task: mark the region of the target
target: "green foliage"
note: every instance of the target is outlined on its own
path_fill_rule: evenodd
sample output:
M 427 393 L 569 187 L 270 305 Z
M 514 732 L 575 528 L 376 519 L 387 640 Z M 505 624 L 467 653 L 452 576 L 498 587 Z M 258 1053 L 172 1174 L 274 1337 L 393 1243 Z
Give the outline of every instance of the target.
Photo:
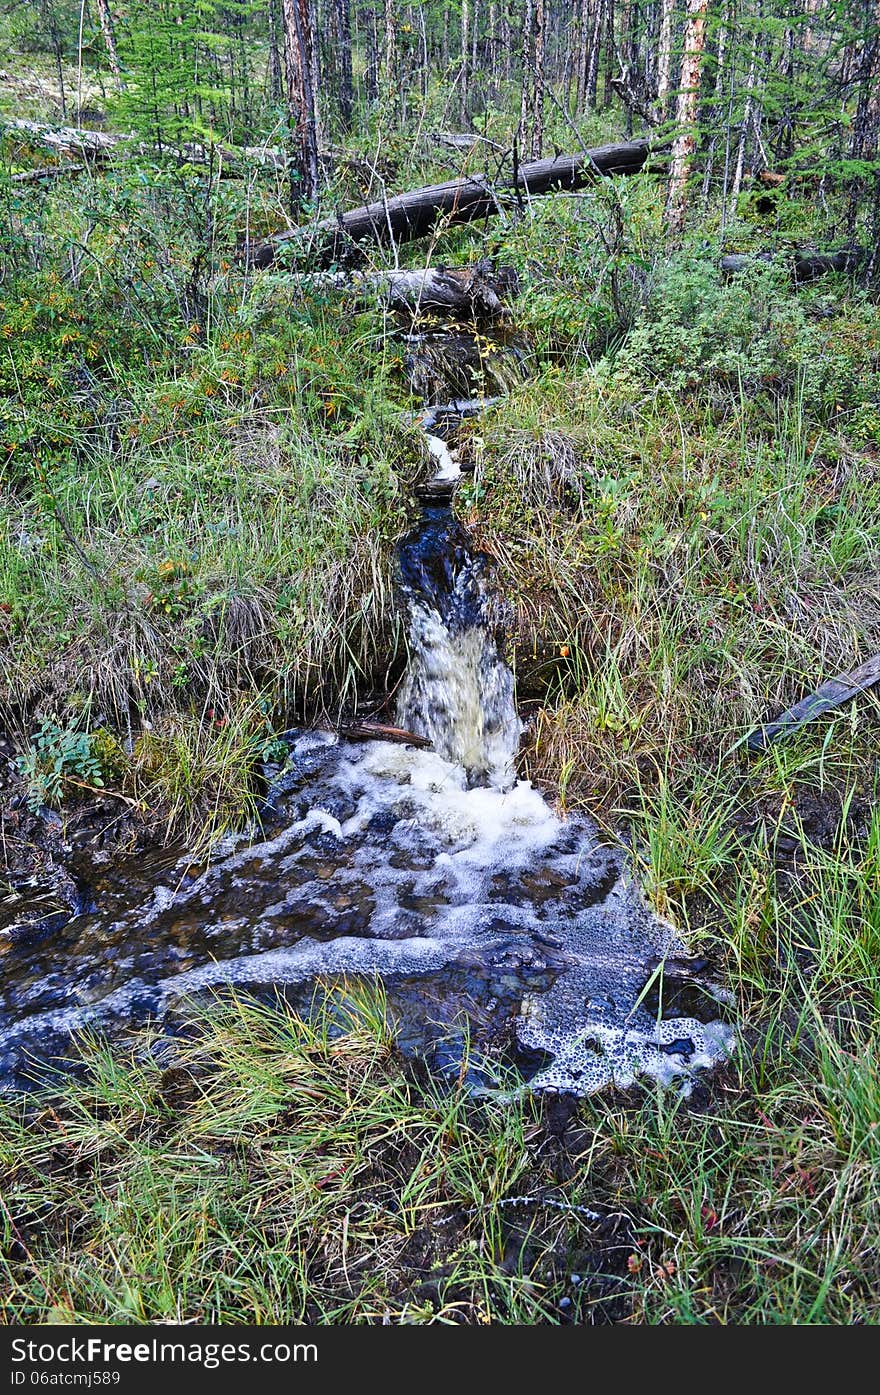
M 42 806 L 57 807 L 63 798 L 66 781 L 72 779 L 100 788 L 104 783 L 102 767 L 92 736 L 85 732 L 72 727 L 63 727 L 56 721 L 47 719 L 42 722 L 28 750 L 19 758 L 18 765 L 25 782 L 28 807 L 34 812 Z
M 726 283 L 719 277 L 715 258 L 696 251 L 668 259 L 658 274 L 645 310 L 620 352 L 607 366 L 607 374 L 636 386 L 654 384 L 674 393 L 715 384 L 747 393 L 798 394 L 804 404 L 821 418 L 858 408 L 876 398 L 880 387 L 880 332 L 873 307 L 857 300 L 842 311 L 839 299 L 825 288 L 795 292 L 784 256 L 775 264 L 756 263 Z
M 254 123 L 270 116 L 268 111 L 257 113 L 250 104 L 254 87 L 259 81 L 256 70 L 262 56 L 262 6 L 255 0 L 194 0 L 184 8 L 164 0 L 134 0 L 127 8 L 119 34 L 119 57 L 126 74 L 125 86 L 115 99 L 115 115 L 121 124 L 155 142 L 158 148 L 171 147 L 170 153 L 188 141 L 249 143 L 255 136 Z
M 634 178 L 606 181 L 572 199 L 538 200 L 493 248 L 499 263 L 514 265 L 520 273 L 523 289 L 516 303 L 516 323 L 531 336 L 539 355 L 572 364 L 585 356 L 595 358 L 621 341 L 636 320 L 651 278 L 659 246 L 662 206 L 655 187 L 647 181 Z

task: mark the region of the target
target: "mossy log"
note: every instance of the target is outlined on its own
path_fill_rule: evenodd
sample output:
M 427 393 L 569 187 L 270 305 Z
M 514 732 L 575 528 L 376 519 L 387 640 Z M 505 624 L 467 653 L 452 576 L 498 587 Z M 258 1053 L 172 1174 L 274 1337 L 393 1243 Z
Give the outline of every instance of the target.
M 296 283 L 308 289 L 330 287 L 357 294 L 379 294 L 392 311 L 415 318 L 423 314 L 480 322 L 499 319 L 506 314 L 506 302 L 518 293 L 520 283 L 513 267 L 494 268 L 486 258 L 475 263 L 461 268 L 440 266 L 408 270 L 400 269 L 369 273 L 332 271 L 305 274 L 296 278 Z

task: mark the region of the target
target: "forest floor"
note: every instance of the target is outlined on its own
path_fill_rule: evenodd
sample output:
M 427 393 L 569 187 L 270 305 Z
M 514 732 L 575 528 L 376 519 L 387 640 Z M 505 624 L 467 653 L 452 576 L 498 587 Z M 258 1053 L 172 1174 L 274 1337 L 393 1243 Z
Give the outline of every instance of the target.
M 680 249 L 663 252 L 660 191 L 647 177 L 537 204 L 520 221 L 437 235 L 432 261 L 467 262 L 486 252 L 521 272 L 515 321 L 527 347 L 526 379 L 462 435 L 470 475 L 458 494 L 458 512 L 493 559 L 495 583 L 511 607 L 510 652 L 527 729 L 522 768 L 564 810 L 585 809 L 612 838 L 626 838 L 648 898 L 723 975 L 742 1025 L 736 1056 L 685 1099 L 650 1087 L 592 1098 L 484 1099 L 433 1080 L 397 1053 L 380 993 L 358 990 L 311 1022 L 244 1002 L 216 1008 L 172 1071 L 90 1047 L 90 1077 L 44 1099 L 1 1106 L 3 1310 L 8 1321 L 875 1323 L 880 1315 L 880 1076 L 880 815 L 877 802 L 878 703 L 871 693 L 757 756 L 743 738 L 822 681 L 880 651 L 880 312 L 843 276 L 793 288 L 783 250 L 812 217 L 801 189 L 780 197 L 768 224 L 747 203 L 723 229 L 712 206 Z M 405 347 L 385 312 L 338 292 L 308 293 L 281 269 L 247 281 L 218 232 L 205 279 L 192 266 L 199 223 L 181 178 L 150 190 L 121 178 L 57 187 L 16 211 L 23 239 L 44 228 L 43 261 L 0 289 L 3 504 L 0 544 L 0 662 L 6 718 L 2 834 L 9 886 L 58 864 L 81 826 L 119 852 L 163 834 L 200 845 L 254 813 L 259 765 L 281 725 L 303 715 L 335 717 L 392 686 L 405 652 L 392 586 L 392 548 L 412 515 L 412 489 L 426 462 L 402 372 Z M 717 269 L 721 251 L 778 246 L 780 260 L 725 283 Z M 49 823 L 27 804 L 59 806 Z

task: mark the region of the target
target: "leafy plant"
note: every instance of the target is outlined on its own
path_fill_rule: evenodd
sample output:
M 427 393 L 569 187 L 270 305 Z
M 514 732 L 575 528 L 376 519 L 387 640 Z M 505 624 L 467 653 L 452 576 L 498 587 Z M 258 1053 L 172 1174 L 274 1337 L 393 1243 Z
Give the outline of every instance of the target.
M 90 734 L 70 727 L 63 727 L 56 721 L 44 720 L 26 753 L 18 759 L 18 766 L 26 783 L 28 808 L 34 813 L 42 806 L 57 806 L 62 802 L 65 780 L 75 780 L 100 789 L 104 783 L 101 763 Z

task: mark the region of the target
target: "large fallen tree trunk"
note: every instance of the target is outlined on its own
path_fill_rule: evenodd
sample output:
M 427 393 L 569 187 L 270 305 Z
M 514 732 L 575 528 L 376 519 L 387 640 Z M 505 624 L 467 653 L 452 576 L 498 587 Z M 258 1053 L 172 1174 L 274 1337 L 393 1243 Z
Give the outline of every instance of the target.
M 499 319 L 507 313 L 505 301 L 518 293 L 520 283 L 513 267 L 500 267 L 496 271 L 486 259 L 468 266 L 451 268 L 442 266 L 407 270 L 390 270 L 366 273 L 355 271 L 327 271 L 305 274 L 295 278 L 297 284 L 309 289 L 333 288 L 352 292 L 357 296 L 379 295 L 391 310 L 415 318 L 424 314 L 447 316 L 479 322 Z
M 85 164 L 65 162 L 61 165 L 50 166 L 24 171 L 11 175 L 10 179 L 12 184 L 25 184 L 50 182 L 56 179 L 80 174 L 86 171 Z
M 120 138 L 106 133 L 67 127 L 56 127 L 20 118 L 3 118 L 0 122 L 0 135 L 4 135 L 29 148 L 36 147 L 51 151 L 54 155 L 66 158 L 88 159 L 99 164 L 109 158 L 120 142 Z
M 89 165 L 99 166 L 130 153 L 165 158 L 185 164 L 212 165 L 222 174 L 239 177 L 252 167 L 281 171 L 286 168 L 286 156 L 282 150 L 263 146 L 232 148 L 216 145 L 209 147 L 193 142 L 178 146 L 145 144 L 129 134 L 114 134 L 61 126 L 53 126 L 20 118 L 0 118 L 0 135 L 28 150 L 42 149 L 63 160 L 87 161 Z M 80 162 L 24 172 L 12 177 L 18 182 L 27 182 L 80 172 L 86 167 Z
M 723 274 L 730 276 L 749 270 L 756 262 L 771 263 L 778 259 L 789 261 L 792 275 L 797 283 L 807 282 L 832 271 L 849 273 L 857 270 L 867 250 L 860 247 L 849 247 L 830 253 L 821 253 L 805 249 L 796 249 L 791 252 L 772 253 L 768 251 L 731 254 L 722 257 L 720 266 Z
M 639 141 L 603 146 L 574 155 L 561 155 L 520 165 L 513 175 L 492 181 L 481 175 L 466 176 L 378 201 L 329 218 L 281 233 L 247 250 L 251 261 L 261 269 L 271 265 L 282 248 L 291 246 L 307 256 L 312 265 L 326 266 L 350 256 L 363 244 L 404 243 L 430 234 L 440 217 L 451 223 L 465 223 L 496 214 L 503 206 L 554 190 L 582 188 L 602 176 L 635 174 L 645 166 L 651 147 L 649 141 Z

